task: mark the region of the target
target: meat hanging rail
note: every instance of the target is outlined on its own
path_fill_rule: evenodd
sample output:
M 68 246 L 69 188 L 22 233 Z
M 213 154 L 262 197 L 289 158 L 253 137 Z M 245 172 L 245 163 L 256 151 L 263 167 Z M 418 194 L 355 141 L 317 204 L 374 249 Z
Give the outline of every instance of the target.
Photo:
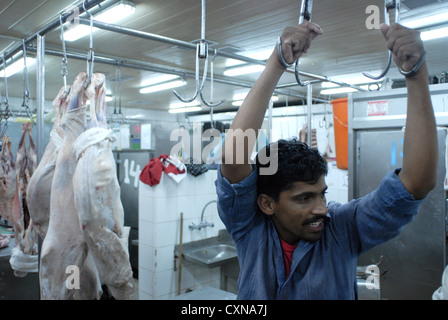
M 179 40 L 150 33 L 132 29 L 108 23 L 93 20 L 93 26 L 100 29 L 106 30 L 131 36 L 139 38 L 161 42 L 189 49 L 196 50 L 197 46 L 193 43 Z M 208 48 L 209 53 L 214 54 L 216 49 L 216 55 L 223 57 L 260 65 L 266 65 L 265 61 L 250 58 L 240 55 L 229 53 L 219 49 Z M 341 86 L 353 88 L 364 92 L 368 90 L 344 82 L 333 80 L 325 76 L 299 71 L 299 74 L 311 78 L 324 82 L 328 82 L 340 85 Z M 81 18 L 80 17 L 79 24 L 90 25 L 90 20 Z M 295 69 L 287 69 L 286 72 L 295 73 Z
M 72 13 L 71 11 L 66 12 L 68 8 L 61 14 L 37 32 L 23 40 L 22 42 L 6 52 L 3 58 L 0 56 L 0 63 L 10 58 L 19 52 L 23 50 L 23 44 L 27 45 L 33 41 L 37 42 L 37 115 L 37 139 L 38 161 L 43 153 L 43 111 L 45 98 L 44 94 L 45 90 L 45 52 L 45 35 L 59 27 L 61 23 L 65 23 L 68 18 Z M 105 23 L 93 20 L 92 25 L 97 28 L 127 35 L 139 38 L 161 42 L 176 45 L 180 47 L 196 50 L 196 44 L 150 33 L 132 29 L 113 24 Z M 211 53 L 222 57 L 229 58 L 255 64 L 265 65 L 265 61 L 254 59 L 239 55 L 230 53 L 217 49 L 207 48 Z M 368 91 L 362 88 L 342 82 L 333 80 L 325 76 L 300 71 L 300 75 L 314 79 L 356 89 L 360 91 Z M 80 15 L 105 1 L 106 0 L 84 0 L 77 7 Z M 186 76 L 193 77 L 196 76 L 190 72 L 173 70 L 165 67 L 148 67 L 147 65 L 146 70 L 177 74 L 181 73 Z M 215 77 L 213 81 L 245 87 L 249 87 L 252 85 L 236 81 L 223 79 Z M 117 62 L 113 60 L 105 58 L 95 57 L 97 63 L 116 64 Z M 305 96 L 294 94 L 288 91 L 276 90 L 276 93 L 302 98 Z M 129 63 L 122 63 L 122 67 L 135 68 L 141 68 L 143 63 L 137 63 L 133 65 Z M 90 19 L 79 18 L 79 23 L 90 25 L 91 23 Z M 317 102 L 327 102 L 326 100 L 315 98 L 311 98 Z M 287 69 L 286 72 L 295 73 L 294 69 Z M 88 56 L 82 56 L 83 60 Z M 309 100 L 309 93 L 307 97 Z
M 44 139 L 43 136 L 44 132 L 43 127 L 43 114 L 45 98 L 44 91 L 45 93 L 45 68 L 44 64 L 45 54 L 45 36 L 47 33 L 52 31 L 60 26 L 61 22 L 66 22 L 67 18 L 73 13 L 71 11 L 67 12 L 68 7 L 63 13 L 32 35 L 23 39 L 23 41 L 10 49 L 0 57 L 0 64 L 4 64 L 4 62 L 11 58 L 16 54 L 23 51 L 23 47 L 34 41 L 37 42 L 37 119 L 37 137 L 36 141 L 38 162 L 39 162 L 43 152 L 44 147 L 43 143 Z M 81 14 L 88 10 L 105 1 L 106 0 L 85 0 L 76 7 L 80 15 Z

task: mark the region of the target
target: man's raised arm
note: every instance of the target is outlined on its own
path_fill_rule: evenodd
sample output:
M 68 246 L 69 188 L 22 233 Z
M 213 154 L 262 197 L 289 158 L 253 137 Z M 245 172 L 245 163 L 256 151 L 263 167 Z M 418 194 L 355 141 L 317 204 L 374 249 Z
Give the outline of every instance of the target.
M 388 48 L 392 51 L 395 64 L 404 71 L 410 71 L 422 61 L 420 68 L 414 73 L 406 77 L 406 82 L 408 95 L 407 100 L 407 113 L 403 151 L 403 165 L 399 177 L 406 189 L 417 199 L 423 198 L 435 187 L 438 157 L 436 124 L 429 89 L 427 64 L 423 61 L 425 52 L 423 44 L 418 32 L 396 24 L 389 27 L 383 24 L 380 29 L 386 39 Z
M 249 139 L 242 145 L 245 136 L 257 135 L 260 129 L 271 97 L 279 80 L 286 68 L 280 63 L 276 47 L 267 62 L 264 70 L 258 79 L 240 107 L 230 129 L 227 133 L 222 151 L 222 159 L 221 172 L 224 177 L 228 179 L 230 183 L 235 183 L 241 181 L 252 172 L 252 168 L 250 164 L 250 155 L 255 143 L 254 139 Z M 285 28 L 282 33 L 281 37 L 283 55 L 286 62 L 291 63 L 297 60 L 301 55 L 307 51 L 313 39 L 322 33 L 320 27 L 310 22 L 306 22 L 298 26 Z

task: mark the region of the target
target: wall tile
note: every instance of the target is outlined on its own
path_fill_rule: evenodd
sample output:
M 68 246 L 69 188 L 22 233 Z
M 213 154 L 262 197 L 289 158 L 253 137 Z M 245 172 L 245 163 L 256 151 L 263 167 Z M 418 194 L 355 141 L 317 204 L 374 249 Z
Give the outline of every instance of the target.
M 154 246 L 153 239 L 153 223 L 142 219 L 139 219 L 139 245 L 142 244 L 153 247 Z
M 174 270 L 174 250 L 175 246 L 174 245 L 170 245 L 170 246 L 159 247 L 157 250 L 156 260 L 157 264 L 157 270 L 159 271 Z M 176 259 L 176 266 L 177 264 L 177 260 L 179 259 Z
M 139 209 L 139 219 L 149 221 L 155 221 L 152 207 L 154 203 L 155 198 L 142 195 L 140 195 L 139 200 L 139 205 L 138 203 Z
M 143 267 L 139 266 L 139 295 L 140 297 L 142 293 L 145 293 L 149 295 L 154 296 L 154 288 L 153 277 L 154 273 L 148 270 Z
M 162 197 L 158 198 L 153 198 L 153 202 L 151 205 L 151 211 L 153 211 L 155 217 L 153 221 L 158 222 L 156 223 L 162 222 L 175 221 L 179 219 L 180 215 L 177 209 L 177 198 L 175 197 L 171 198 Z
M 180 216 L 180 212 L 184 212 L 183 213 L 184 220 L 191 219 L 195 218 L 198 214 L 198 209 L 196 205 L 196 200 L 197 198 L 193 196 L 181 195 L 174 200 L 175 201 L 177 202 L 177 210 Z M 199 215 L 200 217 L 200 213 L 199 211 Z
M 216 194 L 214 182 L 216 178 L 216 170 L 210 170 L 197 177 L 189 175 L 178 184 L 168 177 L 163 175 L 160 185 L 152 187 L 142 185 L 139 189 L 139 212 L 146 212 L 139 217 L 139 240 L 142 245 L 139 249 L 139 269 L 143 274 L 143 279 L 146 283 L 141 291 L 141 297 L 157 299 L 171 299 L 177 295 L 178 267 L 174 272 L 174 246 L 180 243 L 180 212 L 183 212 L 183 243 L 217 236 L 220 229 L 225 229 L 218 216 L 215 202 L 211 204 L 205 210 L 204 219 L 214 223 L 215 227 L 207 227 L 200 230 L 190 230 L 188 225 L 192 222 L 196 225 L 200 223 L 202 209 L 210 200 L 216 200 Z M 196 289 L 207 284 L 212 284 L 219 288 L 220 278 L 220 267 L 210 269 L 201 267 L 183 260 L 182 271 L 182 294 L 188 289 Z
M 152 247 L 145 244 L 141 242 L 139 242 L 138 253 L 139 251 L 139 266 L 141 266 L 151 271 L 155 271 L 155 249 Z
M 154 236 L 155 236 L 153 241 L 155 249 L 156 248 L 172 245 L 175 245 L 179 240 L 178 222 L 174 221 L 175 222 L 169 221 L 171 222 L 166 222 L 158 223 L 154 225 L 155 231 L 153 228 Z

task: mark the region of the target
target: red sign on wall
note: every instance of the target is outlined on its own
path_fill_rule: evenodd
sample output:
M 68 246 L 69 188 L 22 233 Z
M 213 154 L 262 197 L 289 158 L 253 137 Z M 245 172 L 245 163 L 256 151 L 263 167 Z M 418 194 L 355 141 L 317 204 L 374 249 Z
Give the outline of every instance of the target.
M 368 108 L 367 112 L 368 116 L 372 116 L 385 115 L 388 113 L 388 101 L 386 100 L 381 100 L 377 101 L 368 101 Z

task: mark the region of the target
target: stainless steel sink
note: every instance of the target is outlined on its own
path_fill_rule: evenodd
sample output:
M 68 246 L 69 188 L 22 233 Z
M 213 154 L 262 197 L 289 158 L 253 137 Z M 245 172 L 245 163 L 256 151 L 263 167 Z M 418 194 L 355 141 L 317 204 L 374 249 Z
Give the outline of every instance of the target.
M 212 268 L 237 259 L 237 252 L 233 242 L 226 241 L 224 242 L 219 240 L 217 237 L 191 242 L 183 244 L 182 253 L 183 259 L 190 262 L 207 267 Z M 179 246 L 175 246 L 175 252 L 178 257 L 179 254 Z
M 220 265 L 229 261 L 233 259 L 237 258 L 236 247 L 226 244 L 216 244 L 214 245 L 210 245 L 200 248 L 189 251 L 183 251 L 184 257 L 187 261 L 195 262 L 199 264 L 204 264 L 211 268 Z

